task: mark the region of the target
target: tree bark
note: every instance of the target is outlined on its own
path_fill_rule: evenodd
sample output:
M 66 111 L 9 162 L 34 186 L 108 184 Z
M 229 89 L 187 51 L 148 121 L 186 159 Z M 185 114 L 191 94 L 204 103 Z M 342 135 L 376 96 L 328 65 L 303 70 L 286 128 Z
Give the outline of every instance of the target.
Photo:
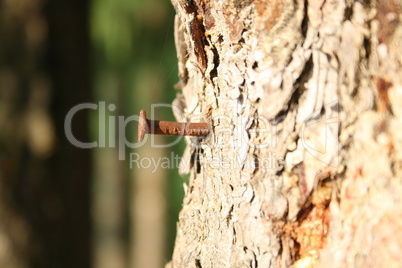
M 177 12 L 175 30 L 181 92 L 174 103 L 176 112 L 189 121 L 195 121 L 201 117 L 212 126 L 211 134 L 204 138 L 188 140 L 188 151 L 192 157 L 183 157 L 183 167 L 188 160 L 192 169 L 179 220 L 173 260 L 166 267 L 306 267 L 318 266 L 333 267 L 387 267 L 401 263 L 402 249 L 401 196 L 402 124 L 402 55 L 400 48 L 402 44 L 401 3 L 397 0 L 376 1 L 320 0 L 307 1 L 297 0 L 258 0 L 238 1 L 172 0 Z

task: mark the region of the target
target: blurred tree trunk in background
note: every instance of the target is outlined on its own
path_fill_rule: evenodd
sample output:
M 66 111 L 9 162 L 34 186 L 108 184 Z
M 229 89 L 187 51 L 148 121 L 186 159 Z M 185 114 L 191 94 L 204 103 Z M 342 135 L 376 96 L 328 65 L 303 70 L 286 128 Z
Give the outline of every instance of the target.
M 0 130 L 0 267 L 89 267 L 91 262 L 90 245 L 90 174 L 91 168 L 90 151 L 76 148 L 67 141 L 64 131 L 64 119 L 67 113 L 74 105 L 91 100 L 90 95 L 91 88 L 89 64 L 88 1 L 66 0 L 47 1 L 14 0 L 0 2 Z M 83 110 L 74 117 L 72 131 L 78 140 L 89 141 L 87 112 Z
M 139 267 L 160 268 L 172 253 L 178 211 L 181 204 L 183 178 L 179 177 L 176 170 L 139 165 L 131 162 L 131 153 L 147 160 L 157 160 L 180 149 L 176 146 L 167 149 L 151 147 L 149 143 L 131 151 L 127 146 L 122 148 L 118 145 L 125 141 L 118 136 L 122 133 L 118 126 L 120 117 L 128 118 L 142 109 L 152 110 L 152 104 L 170 103 L 177 93 L 172 87 L 177 81 L 177 65 L 173 33 L 173 25 L 174 11 L 170 3 L 163 0 L 136 1 L 128 0 L 92 0 L 91 5 L 91 29 L 95 61 L 94 96 L 97 101 L 105 102 L 106 108 L 110 105 L 117 107 L 113 111 L 106 109 L 106 118 L 114 117 L 116 121 L 115 127 L 107 119 L 104 125 L 106 132 L 106 144 L 94 150 L 93 213 L 94 243 L 94 267 L 101 268 Z M 133 122 L 126 125 L 126 140 L 135 143 L 137 123 Z M 173 120 L 173 115 L 168 107 L 156 111 L 164 120 Z M 156 137 L 156 143 L 162 145 L 168 143 L 164 137 Z M 121 161 L 121 154 L 125 155 L 126 159 Z M 111 139 L 115 144 L 108 143 Z
M 180 215 L 173 259 L 168 267 L 289 267 L 292 263 L 296 267 L 396 267 L 402 264 L 402 196 L 402 68 L 402 43 L 401 2 L 397 0 L 376 1 L 318 0 L 309 1 L 297 0 L 260 0 L 238 1 L 172 0 L 177 12 L 175 33 L 178 54 L 180 82 L 183 93 L 176 101 L 189 121 L 194 114 L 212 118 L 213 132 L 201 141 L 193 168 Z

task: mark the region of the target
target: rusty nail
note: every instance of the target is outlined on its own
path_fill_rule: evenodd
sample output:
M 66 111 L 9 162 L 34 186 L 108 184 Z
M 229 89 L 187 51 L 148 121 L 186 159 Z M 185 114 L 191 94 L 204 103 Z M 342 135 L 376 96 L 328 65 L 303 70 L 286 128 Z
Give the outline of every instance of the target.
M 145 110 L 141 110 L 140 112 L 138 128 L 138 142 L 142 142 L 145 134 L 167 135 L 180 136 L 205 136 L 209 134 L 209 123 L 196 123 L 174 122 L 154 120 L 149 120 L 146 118 L 146 114 Z

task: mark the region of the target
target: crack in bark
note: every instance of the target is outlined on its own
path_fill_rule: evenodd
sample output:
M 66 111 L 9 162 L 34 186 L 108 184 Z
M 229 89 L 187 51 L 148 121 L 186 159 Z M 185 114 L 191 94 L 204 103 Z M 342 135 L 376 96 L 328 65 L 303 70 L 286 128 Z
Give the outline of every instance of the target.
M 303 37 L 304 41 L 305 40 L 307 36 L 308 24 L 309 19 L 308 14 L 308 1 L 306 0 L 304 2 L 304 14 L 303 19 L 301 25 L 301 33 Z
M 296 88 L 293 93 L 290 99 L 287 111 L 288 111 L 292 103 L 297 104 L 300 97 L 307 89 L 305 88 L 304 84 L 312 77 L 314 64 L 313 61 L 312 56 L 311 54 L 309 58 L 306 62 L 304 66 L 303 70 L 300 75 L 295 81 L 293 86 Z
M 197 61 L 202 72 L 204 74 L 206 69 L 207 63 L 207 59 L 205 51 L 206 39 L 205 32 L 205 28 L 203 22 L 203 18 L 199 11 L 199 10 L 194 0 L 179 0 L 178 2 L 183 8 L 187 14 L 192 15 L 192 19 L 190 21 L 188 26 L 193 43 L 193 47 L 194 53 L 197 59 Z
M 210 80 L 213 81 L 213 77 L 214 78 L 218 76 L 218 69 L 217 69 L 220 63 L 219 53 L 215 47 L 211 48 L 211 52 L 212 51 L 214 56 L 213 57 L 213 62 L 214 66 L 212 70 L 211 69 L 209 76 L 210 74 Z

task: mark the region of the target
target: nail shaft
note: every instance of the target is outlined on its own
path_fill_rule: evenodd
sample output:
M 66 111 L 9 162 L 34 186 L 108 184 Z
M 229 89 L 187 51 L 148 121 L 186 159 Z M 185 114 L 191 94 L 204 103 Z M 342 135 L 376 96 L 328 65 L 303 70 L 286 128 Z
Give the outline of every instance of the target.
M 146 117 L 146 113 L 144 110 L 140 110 L 140 115 L 138 129 L 138 140 L 140 143 L 143 139 L 145 134 L 167 135 L 180 136 L 205 136 L 209 134 L 209 130 L 208 123 L 185 123 L 164 121 L 154 120 L 148 120 Z

